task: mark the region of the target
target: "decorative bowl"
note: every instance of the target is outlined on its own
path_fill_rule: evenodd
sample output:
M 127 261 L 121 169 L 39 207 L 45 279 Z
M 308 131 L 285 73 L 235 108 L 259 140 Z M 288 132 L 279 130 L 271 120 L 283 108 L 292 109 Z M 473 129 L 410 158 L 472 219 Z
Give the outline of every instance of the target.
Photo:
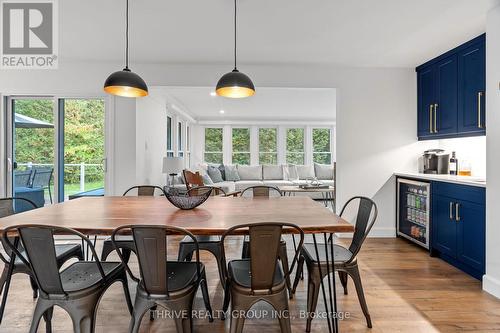
M 166 198 L 176 207 L 183 210 L 190 210 L 195 208 L 199 206 L 205 202 L 209 198 L 211 194 L 211 190 L 202 191 L 198 191 L 194 194 L 192 191 L 190 194 L 186 193 L 180 193 L 177 189 L 173 188 L 165 188 L 165 194 Z

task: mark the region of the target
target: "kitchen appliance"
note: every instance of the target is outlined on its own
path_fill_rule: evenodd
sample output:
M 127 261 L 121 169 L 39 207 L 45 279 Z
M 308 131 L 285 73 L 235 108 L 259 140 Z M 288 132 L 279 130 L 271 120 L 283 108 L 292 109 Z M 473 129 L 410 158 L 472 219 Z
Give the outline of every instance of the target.
M 432 149 L 424 152 L 423 157 L 422 155 L 423 161 L 423 172 L 426 174 L 449 174 L 449 165 L 450 155 L 441 149 Z
M 430 189 L 430 183 L 408 179 L 398 178 L 397 183 L 397 234 L 429 250 L 430 232 L 430 218 L 431 214 L 430 207 L 431 200 Z

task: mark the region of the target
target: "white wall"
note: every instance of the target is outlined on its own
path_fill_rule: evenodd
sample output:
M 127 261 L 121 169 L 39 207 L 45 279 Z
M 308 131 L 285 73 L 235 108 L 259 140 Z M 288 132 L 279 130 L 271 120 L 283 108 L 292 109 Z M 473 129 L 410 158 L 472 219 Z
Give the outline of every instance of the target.
M 492 294 L 500 298 L 500 243 L 499 239 L 500 231 L 500 225 L 497 208 L 500 201 L 500 176 L 499 172 L 500 158 L 500 94 L 499 90 L 500 74 L 500 6 L 490 11 L 487 18 L 487 77 L 486 100 L 487 136 L 487 182 L 486 205 L 486 274 L 483 278 L 483 289 Z

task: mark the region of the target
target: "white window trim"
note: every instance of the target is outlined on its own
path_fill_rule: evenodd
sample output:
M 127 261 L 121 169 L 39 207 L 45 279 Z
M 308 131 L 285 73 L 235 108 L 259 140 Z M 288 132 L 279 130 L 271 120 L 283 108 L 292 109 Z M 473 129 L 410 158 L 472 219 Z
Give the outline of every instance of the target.
M 223 163 L 225 163 L 226 164 L 224 159 L 226 154 L 225 153 L 224 149 L 225 145 L 225 127 L 223 126 L 203 126 L 202 129 L 202 139 L 203 137 L 202 146 L 202 156 L 203 160 L 202 163 L 206 163 L 205 156 L 206 153 L 222 153 L 223 155 Z M 207 128 L 222 129 L 223 143 L 222 147 L 222 151 L 206 151 L 205 148 L 205 141 L 206 129 L 209 129 Z
M 256 129 L 256 160 L 255 164 L 260 164 L 260 154 L 263 153 L 276 154 L 277 156 L 276 165 L 281 165 L 280 161 L 279 152 L 280 148 L 279 141 L 279 126 L 254 126 Z M 260 149 L 260 131 L 261 127 L 263 129 L 276 129 L 276 151 L 272 152 L 261 152 Z
M 250 165 L 252 165 L 252 138 L 252 127 L 250 126 L 231 126 L 230 131 L 231 131 L 230 140 L 231 142 L 230 147 L 231 151 L 230 156 L 230 164 L 234 164 L 232 159 L 233 157 L 233 153 L 250 154 Z M 249 147 L 249 151 L 235 152 L 233 150 L 233 130 L 236 129 L 248 129 L 249 131 L 250 140 Z M 224 136 L 223 139 L 224 141 Z
M 311 164 L 310 159 L 310 157 L 308 157 L 308 147 L 310 147 L 310 142 L 309 135 L 308 135 L 310 131 L 309 126 L 285 126 L 284 129 L 284 152 L 284 164 L 288 164 L 288 162 L 286 158 L 288 152 L 286 144 L 287 134 L 287 130 L 290 129 L 303 129 L 304 131 L 303 151 L 304 157 L 304 164 Z
M 317 153 L 321 153 L 325 154 L 329 153 L 331 157 L 331 164 L 335 163 L 335 146 L 336 140 L 334 140 L 334 134 L 335 128 L 332 126 L 314 126 L 312 127 L 311 128 L 311 145 L 312 163 L 314 163 L 314 154 Z M 312 134 L 314 129 L 329 129 L 330 131 L 330 151 L 321 152 L 319 151 L 314 151 L 313 140 Z

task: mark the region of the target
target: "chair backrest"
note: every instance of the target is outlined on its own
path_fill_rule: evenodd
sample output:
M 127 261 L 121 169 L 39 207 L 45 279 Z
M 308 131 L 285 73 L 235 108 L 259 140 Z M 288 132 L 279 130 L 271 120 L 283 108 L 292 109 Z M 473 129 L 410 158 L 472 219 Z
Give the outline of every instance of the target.
M 137 185 L 139 186 L 134 186 L 128 189 L 124 192 L 123 196 L 126 196 L 130 194 L 133 190 L 137 189 L 137 196 L 154 196 L 156 191 L 156 193 L 158 193 L 157 191 L 161 192 L 158 194 L 164 194 L 164 190 L 161 187 L 152 185 Z
M 36 204 L 32 201 L 28 199 L 19 197 L 10 197 L 6 198 L 0 198 L 0 218 L 9 216 L 17 213 L 16 205 L 22 205 L 24 208 L 29 208 L 22 211 L 38 208 Z
M 204 186 L 203 178 L 200 174 L 199 172 L 194 173 L 188 170 L 183 170 L 183 175 L 187 190 L 189 190 L 194 187 L 197 187 Z
M 285 228 L 290 232 L 295 233 L 300 235 L 300 240 L 297 248 L 288 274 L 284 276 L 286 278 L 293 269 L 298 259 L 304 240 L 304 233 L 302 229 L 296 225 L 290 223 L 268 222 L 260 223 L 239 225 L 229 229 L 223 235 L 221 239 L 223 260 L 226 262 L 224 242 L 227 236 L 241 233 L 244 229 L 248 230 L 249 237 L 251 276 L 251 287 L 253 291 L 271 290 L 273 286 L 277 264 L 280 243 L 283 230 Z M 224 271 L 226 279 L 227 277 L 226 267 Z
M 246 194 L 251 193 L 253 197 L 269 198 L 273 193 L 279 195 L 277 196 L 281 196 L 283 195 L 280 189 L 276 187 L 272 186 L 262 185 L 257 185 L 259 186 L 254 186 L 244 189 L 240 196 L 244 196 Z
M 188 196 L 197 196 L 204 195 L 207 191 L 211 191 L 211 196 L 227 196 L 225 191 L 221 188 L 219 187 L 203 186 L 200 186 L 196 187 L 192 187 L 187 193 Z
M 340 214 L 341 218 L 346 213 L 347 209 L 358 204 L 355 216 L 355 230 L 349 250 L 353 255 L 351 261 L 355 258 L 368 234 L 376 221 L 378 213 L 378 209 L 376 203 L 372 199 L 361 196 L 355 196 L 347 201 L 343 207 Z
M 93 262 L 97 266 L 101 276 L 101 284 L 105 283 L 105 274 L 94 247 L 91 241 L 84 235 L 72 229 L 54 226 L 40 225 L 21 225 L 9 227 L 4 230 L 3 240 L 10 248 L 14 252 L 15 256 L 21 259 L 23 263 L 29 266 L 32 270 L 36 281 L 40 290 L 47 295 L 68 295 L 63 287 L 57 262 L 56 255 L 54 237 L 55 234 L 61 234 L 77 236 L 86 244 L 95 259 Z M 27 257 L 20 253 L 18 243 L 19 237 L 6 237 L 13 234 L 17 234 L 20 238 Z
M 32 170 L 27 170 L 23 171 L 15 171 L 14 176 L 14 186 L 17 187 L 28 187 L 31 185 L 30 182 L 32 175 Z
M 113 231 L 111 238 L 119 256 L 127 271 L 133 280 L 139 283 L 142 281 L 143 286 L 148 294 L 169 296 L 168 279 L 169 275 L 167 263 L 167 235 L 180 235 L 189 236 L 195 245 L 195 254 L 197 266 L 197 273 L 198 279 L 201 277 L 199 255 L 199 246 L 197 240 L 194 235 L 184 229 L 170 226 L 150 225 L 127 225 L 118 228 Z M 132 234 L 136 248 L 141 278 L 137 278 L 130 269 L 117 242 L 117 235 Z
M 34 173 L 31 186 L 35 188 L 38 187 L 46 188 L 50 186 L 50 183 L 52 179 L 53 173 L 53 168 L 49 168 L 51 169 L 36 169 Z

